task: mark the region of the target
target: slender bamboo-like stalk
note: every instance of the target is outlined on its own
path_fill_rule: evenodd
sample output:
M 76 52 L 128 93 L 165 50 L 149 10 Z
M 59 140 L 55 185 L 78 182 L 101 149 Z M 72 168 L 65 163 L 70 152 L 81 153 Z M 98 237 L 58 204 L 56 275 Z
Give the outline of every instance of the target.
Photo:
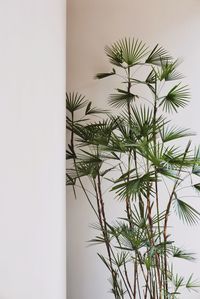
M 129 278 L 128 271 L 127 270 L 126 263 L 124 263 L 124 271 L 127 284 L 128 284 L 129 288 L 130 289 L 134 299 L 135 297 L 134 298 L 135 294 L 133 290 L 132 289 L 131 284 Z
M 127 216 L 130 222 L 130 227 L 131 225 L 131 211 L 130 198 L 127 194 L 126 199 L 126 204 Z M 131 138 L 131 114 L 130 107 L 130 103 L 129 101 L 127 102 L 127 106 L 129 121 L 129 134 Z M 128 66 L 128 74 L 127 78 L 128 76 L 128 85 L 127 90 L 130 95 L 131 86 L 130 77 L 130 69 Z M 128 172 L 130 171 L 131 157 L 131 150 L 129 150 L 128 157 Z M 130 175 L 128 173 L 128 176 L 127 181 L 129 182 Z
M 174 194 L 179 181 L 179 179 L 177 179 L 174 184 L 174 186 L 171 193 L 167 206 L 166 213 L 165 212 L 164 229 L 164 236 L 165 248 L 164 263 L 165 275 L 166 289 L 166 293 L 168 293 L 168 281 L 167 270 L 168 272 L 167 257 L 166 245 L 167 239 L 167 228 L 169 216 L 170 210 L 171 207 Z M 185 159 L 189 149 L 190 145 L 190 142 L 187 146 L 183 156 L 183 163 Z M 178 177 L 179 177 L 183 166 L 181 165 L 179 170 L 178 173 Z
M 106 217 L 104 208 L 104 204 L 102 196 L 101 188 L 100 177 L 98 173 L 97 182 L 97 184 L 95 180 L 94 181 L 96 194 L 97 198 L 97 202 L 99 214 L 99 219 L 101 227 L 102 232 L 104 237 L 105 242 L 109 260 L 111 274 L 112 276 L 113 286 L 115 294 L 117 293 L 117 289 L 118 285 L 117 283 L 115 271 L 114 271 L 112 259 L 111 254 L 109 238 L 107 228 Z
M 156 135 L 157 134 L 156 127 L 157 109 L 157 97 L 158 99 L 157 90 L 157 77 L 155 80 L 154 105 L 153 118 L 153 134 L 154 150 L 154 154 L 156 157 L 156 146 L 157 148 Z M 161 279 L 160 268 L 159 256 L 156 252 L 156 265 L 158 278 L 159 290 L 159 299 L 161 299 L 162 293 L 162 283 Z M 154 169 L 155 173 L 155 189 L 156 207 L 156 211 L 158 216 L 159 216 L 160 213 L 159 207 L 158 192 L 158 178 L 156 166 L 155 167 Z M 161 242 L 161 237 L 160 222 L 159 217 L 158 218 L 158 222 L 157 222 L 159 238 L 160 244 Z
M 139 297 L 139 299 L 142 299 L 141 294 L 141 289 L 140 291 L 141 285 L 140 287 L 139 275 L 137 271 L 137 285 Z

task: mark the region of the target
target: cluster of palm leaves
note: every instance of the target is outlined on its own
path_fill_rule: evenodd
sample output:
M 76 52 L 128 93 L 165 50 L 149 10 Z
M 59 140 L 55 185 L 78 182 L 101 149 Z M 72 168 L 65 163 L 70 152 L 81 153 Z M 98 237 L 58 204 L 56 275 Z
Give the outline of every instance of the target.
M 172 58 L 167 51 L 158 45 L 150 51 L 145 44 L 137 40 L 124 38 L 104 49 L 113 67 L 109 73 L 97 73 L 96 78 L 101 79 L 115 76 L 121 79 L 120 86 L 109 98 L 109 104 L 113 109 L 112 113 L 92 106 L 92 102 L 87 101 L 84 96 L 74 93 L 67 94 L 66 102 L 67 114 L 67 128 L 71 134 L 66 154 L 68 167 L 67 172 L 67 184 L 72 186 L 76 196 L 76 186 L 81 188 L 97 218 L 98 224 L 94 225 L 98 232 L 96 237 L 91 242 L 105 245 L 106 254 L 97 253 L 110 274 L 111 291 L 116 299 L 148 299 L 171 299 L 180 298 L 181 293 L 184 288 L 196 291 L 199 286 L 198 281 L 191 275 L 184 277 L 176 273 L 173 264 L 175 258 L 191 261 L 195 259 L 194 254 L 176 246 L 169 232 L 169 224 L 170 216 L 174 211 L 185 224 L 193 225 L 197 223 L 200 217 L 200 213 L 188 202 L 188 196 L 184 197 L 182 192 L 187 187 L 193 196 L 197 196 L 200 189 L 200 182 L 198 178 L 200 174 L 200 148 L 192 149 L 190 141 L 184 139 L 194 134 L 188 130 L 171 125 L 168 115 L 186 106 L 190 98 L 189 88 L 179 81 L 184 77 L 176 70 L 180 62 Z M 123 206 L 121 215 L 113 221 L 108 220 L 105 202 L 106 195 L 105 187 L 114 200 L 121 201 Z

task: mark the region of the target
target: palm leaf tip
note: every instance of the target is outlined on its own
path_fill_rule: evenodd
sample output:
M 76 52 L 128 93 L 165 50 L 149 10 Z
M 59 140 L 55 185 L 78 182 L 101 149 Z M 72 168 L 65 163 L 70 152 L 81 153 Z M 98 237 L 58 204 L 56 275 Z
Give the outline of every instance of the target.
M 85 96 L 82 95 L 78 93 L 72 92 L 73 93 L 69 92 L 70 93 L 66 93 L 66 109 L 72 113 L 84 107 L 87 103 L 86 99 L 85 101 Z
M 137 98 L 138 98 L 138 96 L 126 91 L 121 89 L 117 89 L 117 92 L 119 92 L 115 94 L 111 94 L 109 100 L 110 105 L 117 108 L 120 108 L 126 105 Z
M 147 63 L 160 66 L 164 61 L 171 61 L 172 59 L 172 58 L 166 50 L 162 47 L 157 44 L 147 58 L 145 62 L 146 63 Z
M 163 61 L 161 58 L 161 66 L 157 73 L 157 75 L 160 81 L 164 80 L 166 81 L 179 80 L 184 78 L 184 77 L 181 73 L 177 72 L 177 70 L 176 69 L 179 64 L 179 60 L 173 61 Z
M 188 86 L 180 86 L 180 84 L 178 84 L 174 86 L 163 99 L 160 104 L 160 106 L 162 105 L 166 112 L 170 112 L 169 113 L 174 111 L 177 112 L 177 109 L 180 108 L 184 108 L 187 104 L 190 98 L 190 94 L 189 91 Z
M 195 135 L 195 133 L 191 132 L 187 129 L 183 129 L 175 127 L 163 127 L 162 131 L 160 132 L 161 138 L 163 142 L 167 142 L 181 138 Z
M 116 73 L 115 69 L 113 67 L 112 72 L 104 73 L 98 73 L 95 75 L 95 79 L 101 79 L 115 75 Z
M 85 111 L 85 115 L 96 114 L 108 113 L 110 111 L 102 109 L 94 107 L 92 107 L 92 102 L 90 101 L 86 107 Z
M 195 157 L 194 164 L 192 169 L 192 173 L 198 176 L 200 176 L 200 145 L 195 151 Z
M 176 258 L 184 259 L 190 261 L 194 261 L 196 260 L 194 256 L 194 253 L 188 252 L 187 252 L 184 250 L 175 246 L 173 246 L 172 249 L 172 256 Z
M 176 288 L 176 290 L 175 294 L 181 294 L 178 292 L 177 291 L 179 288 L 184 286 L 185 285 L 184 278 L 183 276 L 179 276 L 177 273 L 176 275 L 172 277 L 172 279 L 173 283 Z
M 186 283 L 186 285 L 185 285 L 188 290 L 191 291 L 191 290 L 197 292 L 198 292 L 198 290 L 200 287 L 200 283 L 199 281 L 195 279 L 194 281 L 193 279 L 193 275 L 192 273 Z
M 148 85 L 153 84 L 155 84 L 156 80 L 156 72 L 153 68 L 150 73 L 148 75 L 145 81 Z
M 183 222 L 184 223 L 190 225 L 194 225 L 198 223 L 200 219 L 200 213 L 194 208 L 184 201 L 181 200 L 176 197 L 174 200 L 174 208 L 176 213 Z
M 194 184 L 193 186 L 199 193 L 200 191 L 200 183 L 196 183 L 198 184 Z

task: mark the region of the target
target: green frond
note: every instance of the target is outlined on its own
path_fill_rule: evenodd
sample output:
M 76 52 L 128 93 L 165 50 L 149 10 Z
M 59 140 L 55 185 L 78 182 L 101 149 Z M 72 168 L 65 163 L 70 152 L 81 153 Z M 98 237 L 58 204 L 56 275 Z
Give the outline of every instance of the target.
M 124 225 L 124 223 L 117 221 L 116 222 L 111 225 L 112 224 L 107 223 L 107 224 L 109 235 L 117 239 L 121 233 L 122 229 Z
M 180 108 L 184 108 L 187 104 L 190 98 L 190 95 L 189 90 L 187 86 L 180 86 L 180 84 L 176 85 L 175 85 L 163 99 L 160 104 L 161 107 L 163 105 L 164 110 L 169 113 L 174 111 L 177 112 L 177 109 Z
M 75 186 L 76 182 L 76 179 L 72 178 L 67 172 L 66 174 L 66 185 L 71 186 Z
M 199 193 L 200 191 L 200 183 L 196 183 L 198 184 L 194 184 L 193 186 Z
M 194 159 L 190 152 L 191 141 L 189 141 L 186 146 L 184 151 L 181 149 L 173 147 L 175 146 L 169 147 L 167 148 L 164 154 L 164 158 L 167 164 L 172 167 L 181 171 L 185 169 L 183 168 L 188 168 L 192 167 L 193 163 L 194 163 Z
M 142 138 L 143 137 L 148 137 L 148 141 L 150 141 L 151 140 L 154 133 L 159 131 L 163 126 L 165 124 L 164 119 L 162 116 L 158 117 L 154 123 L 153 112 L 149 107 L 144 106 L 140 106 L 138 107 L 132 107 L 131 112 L 131 129 L 133 133 L 138 140 Z
M 71 145 L 69 143 L 68 145 L 68 149 L 66 151 L 66 160 L 68 160 L 76 158 L 76 155 Z
M 122 250 L 129 251 L 133 251 L 138 250 L 143 247 L 146 247 L 148 243 L 147 231 L 142 228 L 134 227 L 135 228 L 130 228 L 129 225 L 121 224 L 120 227 L 120 233 L 118 237 L 118 238 L 120 245 L 115 247 Z
M 149 160 L 157 169 L 157 171 L 165 175 L 166 174 L 171 176 L 173 174 L 168 172 L 174 169 L 173 165 L 180 158 L 180 153 L 178 150 L 178 148 L 173 145 L 165 148 L 163 143 L 157 143 L 155 148 L 153 141 L 149 142 L 145 142 L 147 143 L 141 142 L 138 146 L 138 150 L 142 156 Z
M 154 67 L 148 75 L 145 81 L 147 84 L 155 84 L 156 80 L 156 70 L 155 72 Z
M 100 222 L 97 222 L 89 224 L 89 227 L 93 229 L 94 230 L 100 231 L 101 232 L 102 231 L 101 226 L 99 223 Z
M 99 153 L 93 152 L 88 150 L 88 151 L 81 149 L 81 151 L 77 158 L 75 162 L 75 166 L 76 176 L 78 178 L 86 176 L 94 178 L 98 177 L 97 176 L 100 172 L 101 167 L 104 160 L 100 157 Z
M 186 285 L 185 285 L 188 290 L 189 291 L 193 291 L 198 292 L 198 290 L 200 287 L 200 283 L 199 281 L 195 279 L 194 281 L 193 279 L 193 275 L 192 273 L 186 283 Z
M 177 291 L 179 288 L 184 286 L 185 285 L 184 278 L 183 276 L 179 276 L 177 273 L 175 276 L 174 275 L 172 280 L 174 285 L 176 289 L 176 294 L 177 292 Z
M 118 165 L 115 165 L 115 166 L 108 168 L 104 170 L 100 173 L 100 176 L 104 177 L 105 175 L 116 169 Z M 111 156 L 112 160 L 113 159 L 115 158 Z
M 82 127 L 80 126 L 83 126 L 86 121 L 88 121 L 88 119 L 86 118 L 82 118 L 77 120 L 73 120 L 73 122 L 71 118 L 67 116 L 66 119 L 66 129 L 72 132 L 74 129 L 74 127 L 78 126 Z
M 173 205 L 176 213 L 179 217 L 184 223 L 189 225 L 193 225 L 197 224 L 200 218 L 200 214 L 196 209 L 192 207 L 187 203 L 186 202 L 181 200 L 176 197 L 175 198 L 173 201 Z
M 170 247 L 173 242 L 171 241 L 162 241 L 164 242 L 160 242 L 154 245 L 153 246 L 149 244 L 150 250 L 150 254 L 153 258 L 153 255 L 155 258 L 156 254 L 162 255 L 166 252 L 167 254 L 169 251 L 169 245 Z
M 144 229 L 148 226 L 147 221 L 148 217 L 147 219 L 147 211 L 143 211 L 141 214 L 141 211 L 135 206 L 137 205 L 133 205 L 133 208 L 131 212 L 131 223 L 139 228 L 143 228 Z M 129 219 L 125 219 L 128 221 L 129 223 Z
M 117 89 L 118 93 L 116 94 L 111 94 L 110 97 L 109 102 L 111 106 L 118 108 L 120 108 L 126 105 L 132 101 L 138 98 L 138 96 L 126 91 L 121 89 Z
M 76 170 L 72 168 L 70 169 L 66 169 L 66 186 L 72 186 L 73 191 L 75 198 L 77 198 L 76 193 L 75 186 L 76 188 L 77 180 L 78 176 Z
M 123 145 L 126 145 L 122 142 L 124 141 L 127 142 L 125 141 L 131 142 L 130 137 L 130 130 L 128 124 L 128 114 L 126 113 L 122 113 L 118 119 L 117 122 L 117 130 L 119 131 L 120 135 L 121 138 L 119 142 Z M 119 139 L 119 134 L 118 137 L 116 136 L 117 139 Z
M 200 176 L 200 146 L 195 150 L 195 154 L 194 163 L 192 169 L 192 173 L 198 176 Z
M 120 67 L 129 67 L 140 62 L 141 59 L 145 57 L 147 53 L 147 49 L 146 45 L 137 39 L 125 38 L 114 43 L 110 46 L 106 46 L 105 49 L 106 54 L 109 58 L 111 63 Z
M 78 177 L 82 177 L 86 176 L 94 178 L 96 178 L 99 172 L 102 165 L 102 161 L 94 158 L 94 159 L 91 158 L 84 161 L 85 160 L 76 163 L 76 165 L 77 173 Z
M 163 145 L 159 143 L 156 146 L 156 148 L 154 148 L 154 144 L 153 144 L 152 140 L 148 141 L 144 140 L 140 140 L 137 144 L 137 150 L 140 154 L 140 155 L 149 160 L 149 162 L 153 165 L 158 167 L 161 165 L 162 159 L 161 160 L 162 156 Z
M 125 182 L 118 184 L 115 185 L 111 190 L 116 192 L 120 199 L 124 199 L 127 197 L 133 198 L 133 196 L 140 194 L 141 194 L 146 197 L 148 192 L 151 193 L 153 192 L 153 188 L 150 184 L 151 182 L 155 182 L 155 173 L 153 172 L 149 172 L 139 177 L 132 177 L 132 175 L 129 179 L 128 173 L 126 179 L 125 177 L 122 179 L 126 180 Z M 115 182 L 118 183 L 118 180 Z
M 162 174 L 173 178 L 177 178 L 177 172 L 178 170 L 182 171 L 186 168 L 191 168 L 193 164 L 194 161 L 193 156 L 190 155 L 190 152 L 188 148 L 188 143 L 185 150 L 183 152 L 182 148 L 177 147 L 173 145 L 166 147 L 165 148 L 164 143 L 157 142 L 156 146 L 155 148 L 153 142 L 140 141 L 137 145 L 137 150 L 141 155 L 142 156 L 149 160 L 150 163 L 156 167 L 158 172 Z
M 92 107 L 92 102 L 90 101 L 87 106 L 85 111 L 85 115 L 97 114 L 108 113 L 108 110 L 100 109 L 101 108 Z
M 160 223 L 165 219 L 166 211 L 166 210 L 163 211 L 157 214 L 152 217 L 152 224 L 155 225 L 159 222 Z
M 131 174 L 133 174 L 134 171 L 136 174 L 136 169 L 135 168 L 130 170 L 129 170 L 120 176 L 115 182 L 117 183 L 123 181 L 128 179 L 126 178 L 129 178 Z
M 165 126 L 160 132 L 161 138 L 163 142 L 167 142 L 181 138 L 186 137 L 192 136 L 195 135 L 195 134 L 191 132 L 187 129 L 183 129 L 175 127 L 167 127 Z
M 108 259 L 107 261 L 107 257 L 106 259 L 102 254 L 98 253 L 97 254 L 101 260 L 105 265 L 108 269 L 110 272 L 111 270 L 110 265 Z
M 122 252 L 124 251 L 121 252 L 116 254 L 115 259 L 112 259 L 113 264 L 115 264 L 118 268 L 123 266 L 123 265 L 127 263 L 129 256 L 130 255 L 126 252 Z
M 149 55 L 145 62 L 146 63 L 147 63 L 160 66 L 164 61 L 170 61 L 172 58 L 165 49 L 157 44 Z
M 97 236 L 92 239 L 88 241 L 90 247 L 91 246 L 105 244 L 106 241 L 103 235 L 101 236 Z
M 153 264 L 155 264 L 153 260 L 150 256 L 147 256 L 145 257 L 143 263 L 144 261 L 145 266 L 148 271 L 156 265 Z
M 162 61 L 161 59 L 161 66 L 157 71 L 157 76 L 160 81 L 164 80 L 167 81 L 179 80 L 183 78 L 183 75 L 176 71 L 176 69 L 179 63 L 179 61 L 177 60 L 173 62 L 167 61 Z
M 98 145 L 108 145 L 112 132 L 114 131 L 116 127 L 116 123 L 113 121 L 108 119 L 101 121 L 92 123 L 84 126 L 79 124 L 74 125 L 73 130 L 77 137 L 76 139 L 79 143 L 81 145 L 91 145 L 89 144 Z
M 190 261 L 194 261 L 196 260 L 194 256 L 194 253 L 188 252 L 182 249 L 175 246 L 172 246 L 172 255 L 175 259 L 176 258 L 182 259 Z
M 71 93 L 66 93 L 66 109 L 72 113 L 84 107 L 85 105 L 86 107 L 87 101 L 85 100 L 85 96 L 83 96 L 80 94 L 72 92 L 73 93 L 69 92 Z
M 110 137 L 109 143 L 106 147 L 105 149 L 113 155 L 113 159 L 121 160 L 119 154 L 120 153 L 125 153 L 127 152 L 129 148 L 129 144 L 126 144 L 125 139 L 124 141 L 121 137 L 115 136 L 117 135 L 112 134 L 111 139 Z
M 97 73 L 95 77 L 95 79 L 101 79 L 115 75 L 116 73 L 115 69 L 113 67 L 112 72 L 106 73 Z
M 138 108 L 136 107 L 132 108 L 132 123 L 133 131 L 135 131 L 136 135 L 140 135 L 137 137 L 145 137 L 149 135 L 153 132 L 153 113 L 151 109 L 147 107 L 147 109 L 145 106 L 141 106 Z
M 178 180 L 182 180 L 180 176 L 178 176 L 177 171 L 172 168 L 174 167 L 169 168 L 166 166 L 161 167 L 163 166 L 157 168 L 158 175 L 159 174 L 160 174 L 170 179 Z

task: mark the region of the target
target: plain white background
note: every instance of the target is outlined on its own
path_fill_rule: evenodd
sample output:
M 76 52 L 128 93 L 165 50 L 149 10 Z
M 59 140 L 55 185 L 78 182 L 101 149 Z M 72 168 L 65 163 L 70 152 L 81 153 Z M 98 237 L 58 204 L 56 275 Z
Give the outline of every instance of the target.
M 150 46 L 154 46 L 158 43 L 165 47 L 175 58 L 180 57 L 184 59 L 184 63 L 180 67 L 180 71 L 186 75 L 185 82 L 189 84 L 192 92 L 192 100 L 188 108 L 173 117 L 177 125 L 190 128 L 200 134 L 200 121 L 199 117 L 200 105 L 199 76 L 200 61 L 199 57 L 200 49 L 200 0 L 170 0 L 166 1 L 160 0 L 100 0 L 68 0 L 68 89 L 78 91 L 84 94 L 98 106 L 105 108 L 108 96 L 118 86 L 115 79 L 96 81 L 92 77 L 98 72 L 110 71 L 110 67 L 104 53 L 104 46 L 126 36 L 133 36 L 142 40 Z M 94 233 L 88 228 L 89 224 L 95 221 L 84 197 L 80 195 L 76 201 L 73 197 L 73 193 L 68 190 L 68 215 L 67 219 L 68 227 L 68 299 L 86 299 L 90 298 L 103 299 L 112 298 L 112 295 L 107 292 L 110 287 L 106 280 L 107 273 L 96 255 L 97 247 L 87 247 L 87 242 Z M 196 227 L 190 228 L 184 226 L 174 217 L 173 222 L 173 231 L 177 239 L 178 244 L 192 251 L 199 253 L 197 263 L 188 264 L 183 263 L 179 264 L 178 268 L 182 274 L 187 276 L 191 271 L 200 277 L 200 244 L 199 237 L 200 229 Z M 117 203 L 107 202 L 109 213 L 117 213 L 119 207 Z M 200 299 L 200 294 L 187 293 L 180 298 Z M 196 199 L 196 207 L 200 209 L 200 199 Z M 198 135 L 193 140 L 198 144 L 200 140 Z
M 66 41 L 66 0 L 0 0 L 0 7 L 0 299 L 62 299 L 66 298 L 65 290 L 66 286 L 66 215 L 65 182 L 65 129 Z

